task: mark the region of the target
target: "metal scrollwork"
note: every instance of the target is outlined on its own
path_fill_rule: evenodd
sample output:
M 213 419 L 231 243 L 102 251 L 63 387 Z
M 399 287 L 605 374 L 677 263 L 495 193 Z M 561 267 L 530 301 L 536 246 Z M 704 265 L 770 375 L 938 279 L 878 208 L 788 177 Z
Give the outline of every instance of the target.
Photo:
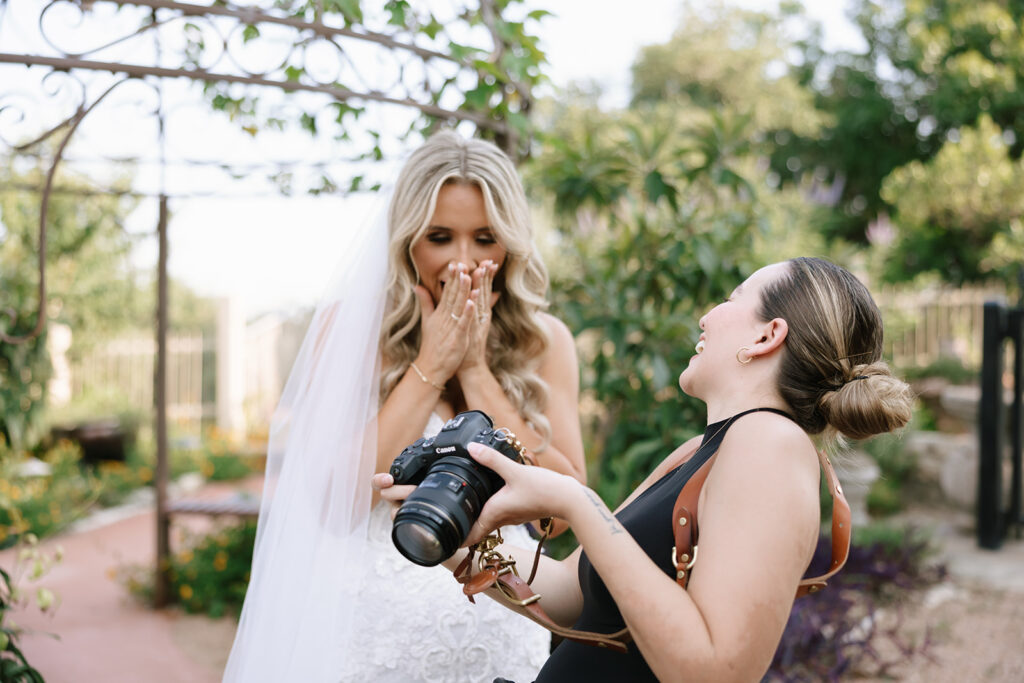
M 0 94 L 0 143 L 15 156 L 38 156 L 47 170 L 40 193 L 38 318 L 28 334 L 14 334 L 16 312 L 0 308 L 0 316 L 10 321 L 0 332 L 0 342 L 20 343 L 38 336 L 45 324 L 47 209 L 57 171 L 73 136 L 88 114 L 124 83 L 144 83 L 157 93 L 160 178 L 167 163 L 165 118 L 175 105 L 164 101 L 160 84 L 180 82 L 202 83 L 207 108 L 224 109 L 249 134 L 297 120 L 312 133 L 326 125 L 335 126 L 334 144 L 373 147 L 351 155 L 332 153 L 331 161 L 263 162 L 277 169 L 267 174 L 285 192 L 299 163 L 320 176 L 320 186 L 308 188 L 313 193 L 365 188 L 363 174 L 352 173 L 348 185 L 332 176 L 325 165 L 379 159 L 384 155 L 380 122 L 376 107 L 396 107 L 405 114 L 399 139 L 443 122 L 472 124 L 512 153 L 518 148 L 522 125 L 511 125 L 509 118 L 530 109 L 530 87 L 540 72 L 500 66 L 509 55 L 523 55 L 523 46 L 510 45 L 494 0 L 478 0 L 475 6 L 444 5 L 445 17 L 408 2 L 399 18 L 384 8 L 358 10 L 324 12 L 323 3 L 312 0 L 265 0 L 253 6 L 218 0 L 205 4 L 167 0 L 33 0 L 10 3 L 0 0 L 0 70 L 14 64 L 46 72 L 39 82 L 47 102 L 29 110 L 29 97 L 11 87 Z M 200 154 L 170 162 L 220 170 L 238 178 L 251 172 Z M 15 6 L 31 13 L 38 40 L 22 42 L 27 27 L 21 16 L 10 18 Z M 109 154 L 108 162 L 140 162 L 139 158 Z M 167 196 L 166 187 L 141 194 Z M 275 100 L 269 92 L 298 94 Z M 85 83 L 82 73 L 98 78 Z

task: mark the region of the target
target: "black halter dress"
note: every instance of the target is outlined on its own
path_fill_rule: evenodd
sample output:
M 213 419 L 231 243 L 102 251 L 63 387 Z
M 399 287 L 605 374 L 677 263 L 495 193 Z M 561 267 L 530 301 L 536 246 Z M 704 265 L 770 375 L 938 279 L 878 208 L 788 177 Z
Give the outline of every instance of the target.
M 673 506 L 681 490 L 691 477 L 718 449 L 729 427 L 740 417 L 753 412 L 764 411 L 776 413 L 792 419 L 787 413 L 771 408 L 755 408 L 709 425 L 699 448 L 691 458 L 661 478 L 635 500 L 616 514 L 618 520 L 663 572 L 674 579 L 676 571 L 669 558 L 674 543 L 671 521 Z M 630 643 L 628 653 L 622 653 L 570 641 L 561 641 L 539 674 L 536 683 L 563 683 L 573 681 L 657 682 L 656 678 L 634 643 Z M 581 554 L 578 571 L 583 597 L 582 613 L 573 628 L 611 634 L 622 629 L 625 623 L 617 606 L 598 573 L 590 563 L 585 551 Z

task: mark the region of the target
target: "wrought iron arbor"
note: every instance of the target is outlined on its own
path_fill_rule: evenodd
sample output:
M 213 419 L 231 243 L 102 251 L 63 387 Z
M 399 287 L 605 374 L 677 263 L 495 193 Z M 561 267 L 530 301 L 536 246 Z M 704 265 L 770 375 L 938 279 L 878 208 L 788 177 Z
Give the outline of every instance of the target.
M 47 207 L 52 193 L 60 191 L 57 168 L 66 163 L 67 148 L 85 120 L 130 83 L 149 89 L 153 102 L 141 115 L 155 121 L 158 178 L 154 186 L 138 194 L 157 199 L 157 360 L 154 379 L 156 446 L 157 568 L 165 568 L 170 546 L 167 508 L 168 446 L 166 403 L 168 307 L 168 202 L 187 193 L 167 185 L 167 128 L 175 112 L 166 95 L 168 84 L 178 82 L 201 84 L 205 106 L 226 111 L 252 133 L 281 126 L 288 117 L 279 111 L 295 103 L 281 97 L 267 109 L 268 92 L 306 96 L 299 121 L 311 132 L 318 132 L 324 119 L 336 127 L 333 140 L 354 150 L 337 168 L 325 163 L 296 162 L 322 174 L 319 190 L 361 189 L 368 185 L 353 163 L 385 157 L 388 136 L 400 140 L 438 125 L 470 125 L 514 153 L 522 148 L 525 117 L 531 105 L 531 88 L 541 76 L 535 67 L 543 58 L 522 30 L 523 22 L 508 24 L 500 14 L 507 2 L 482 0 L 470 7 L 449 6 L 449 17 L 401 9 L 408 3 L 384 3 L 373 16 L 325 11 L 323 1 L 286 0 L 258 6 L 219 1 L 206 4 L 159 0 L 37 0 L 26 20 L 35 26 L 27 32 L 23 16 L 13 14 L 15 4 L 0 0 L 0 84 L 0 143 L 12 156 L 36 155 L 48 169 L 40 193 L 36 321 L 25 334 L 8 334 L 0 327 L 0 344 L 20 344 L 40 334 L 46 321 Z M 11 85 L 26 81 L 47 102 L 24 104 Z M 168 586 L 164 572 L 158 571 L 157 604 L 166 603 Z M 44 117 L 39 112 L 53 113 L 57 93 L 64 94 L 63 115 Z M 401 127 L 397 134 L 376 128 L 381 120 L 395 122 Z M 272 162 L 263 167 L 271 176 L 290 165 Z M 56 119 L 39 132 L 39 119 Z M 230 161 L 218 164 L 231 175 Z M 184 158 L 180 163 L 205 163 Z

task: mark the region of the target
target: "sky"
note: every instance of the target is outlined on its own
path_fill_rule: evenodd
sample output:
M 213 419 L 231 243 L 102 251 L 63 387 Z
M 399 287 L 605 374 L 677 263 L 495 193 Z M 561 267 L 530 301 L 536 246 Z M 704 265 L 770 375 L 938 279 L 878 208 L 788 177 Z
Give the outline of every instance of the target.
M 373 199 L 299 195 L 287 197 L 244 195 L 239 197 L 180 198 L 171 201 L 169 273 L 202 295 L 235 298 L 249 318 L 267 312 L 314 305 L 331 277 L 338 257 L 339 227 L 365 221 L 368 215 L 379 208 Z M 548 74 L 556 88 L 574 81 L 597 81 L 604 89 L 603 106 L 623 106 L 628 100 L 630 67 L 641 46 L 668 41 L 682 14 L 681 0 L 631 0 L 625 12 L 621 3 L 602 0 L 527 1 L 556 13 L 540 22 L 538 32 L 549 61 Z M 304 135 L 302 139 L 260 137 L 253 143 L 244 140 L 232 144 L 231 154 L 258 164 L 262 155 L 305 160 L 322 158 L 331 151 Z M 202 104 L 170 119 L 189 133 L 175 138 L 195 141 L 197 148 L 182 153 L 189 158 L 204 158 L 203 140 L 238 135 L 222 117 L 213 117 Z M 824 24 L 826 45 L 835 48 L 856 48 L 856 34 L 843 15 L 843 1 L 808 1 L 810 12 Z M 120 141 L 128 141 L 136 115 L 131 111 L 114 109 L 100 119 L 117 129 L 102 135 L 105 155 L 117 155 Z M 128 229 L 140 233 L 151 233 L 156 223 L 156 201 L 144 200 L 128 220 Z M 155 239 L 141 240 L 134 259 L 138 269 L 152 269 L 156 259 Z M 223 181 L 222 176 L 210 175 L 208 182 L 202 168 L 189 170 L 191 186 L 206 187 Z M 774 8 L 777 0 L 732 0 L 731 4 L 757 9 Z M 9 22 L 6 36 L 0 31 L 0 51 L 11 51 L 11 32 L 25 29 Z M 157 183 L 142 170 L 138 183 Z M 152 135 L 152 131 L 139 130 L 140 136 Z M 72 36 L 80 40 L 84 29 Z

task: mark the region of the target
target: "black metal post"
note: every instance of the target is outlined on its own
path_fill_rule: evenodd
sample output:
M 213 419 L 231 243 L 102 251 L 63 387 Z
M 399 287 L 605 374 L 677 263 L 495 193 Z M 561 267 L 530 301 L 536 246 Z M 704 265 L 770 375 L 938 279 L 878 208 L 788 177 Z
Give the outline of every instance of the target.
M 997 549 L 1001 546 L 1003 538 L 1003 518 L 1001 510 L 1001 453 L 1004 440 L 1004 417 L 1002 392 L 1003 356 L 1003 342 L 1006 326 L 1006 311 L 1002 304 L 995 302 L 985 302 L 983 311 L 983 354 L 981 374 L 981 394 L 978 423 L 979 439 L 979 474 L 977 504 L 977 533 L 979 545 L 984 548 Z
M 1014 382 L 1012 422 L 1010 426 L 1012 439 L 1010 497 L 1006 521 L 1006 531 L 1013 529 L 1017 538 L 1021 538 L 1022 532 L 1022 467 L 1022 453 L 1024 453 L 1024 426 L 1021 421 L 1024 416 L 1024 360 L 1024 309 L 1018 306 L 1009 312 L 1008 319 L 1010 336 L 1014 345 Z
M 156 501 L 156 561 L 154 604 L 159 608 L 169 603 L 170 595 L 169 557 L 169 521 L 167 511 L 167 488 L 169 465 L 167 422 L 167 397 L 166 393 L 167 365 L 167 344 L 169 308 L 167 263 L 168 259 L 168 241 L 167 228 L 168 216 L 167 197 L 162 195 L 159 199 L 157 305 L 157 360 L 155 369 L 154 384 L 156 416 L 156 462 L 155 477 Z

